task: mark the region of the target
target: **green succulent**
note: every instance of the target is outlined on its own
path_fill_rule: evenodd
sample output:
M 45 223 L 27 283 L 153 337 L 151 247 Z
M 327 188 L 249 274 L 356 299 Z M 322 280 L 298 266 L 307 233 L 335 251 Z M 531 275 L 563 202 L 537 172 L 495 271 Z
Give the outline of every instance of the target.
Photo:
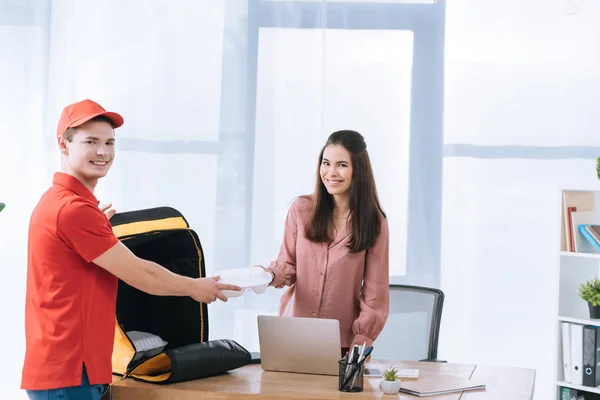
M 0 212 L 5 208 L 5 204 L 4 203 L 0 203 Z
M 399 379 L 398 370 L 395 368 L 391 367 L 382 371 L 382 376 L 385 381 L 394 381 Z
M 588 281 L 580 285 L 579 294 L 581 298 L 594 306 L 600 306 L 600 281 L 597 276 L 596 278 L 588 280 Z
M 596 166 L 597 176 L 599 180 L 600 178 L 600 157 L 598 157 L 596 161 Z

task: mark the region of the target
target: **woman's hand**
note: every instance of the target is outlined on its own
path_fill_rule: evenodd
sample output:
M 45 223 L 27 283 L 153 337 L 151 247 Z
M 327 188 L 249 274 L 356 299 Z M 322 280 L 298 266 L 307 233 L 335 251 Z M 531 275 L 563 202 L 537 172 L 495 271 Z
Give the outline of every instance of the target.
M 369 339 L 365 340 L 365 337 L 355 337 L 351 346 L 350 347 L 350 351 L 356 344 L 360 349 L 364 345 L 365 350 L 369 347 L 373 345 L 373 342 Z M 370 355 L 365 359 L 365 363 L 368 363 L 371 359 L 371 355 Z
M 275 276 L 272 270 L 261 265 L 255 265 L 255 267 L 259 267 L 268 272 L 271 276 L 271 281 L 269 282 L 269 286 L 272 283 L 275 277 Z

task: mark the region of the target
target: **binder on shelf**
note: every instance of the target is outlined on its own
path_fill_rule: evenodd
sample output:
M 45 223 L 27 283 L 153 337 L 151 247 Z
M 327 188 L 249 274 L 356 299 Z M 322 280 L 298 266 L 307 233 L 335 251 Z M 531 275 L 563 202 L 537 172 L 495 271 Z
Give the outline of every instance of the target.
M 572 383 L 571 372 L 571 324 L 567 322 L 561 322 L 562 344 L 563 366 L 564 378 L 564 382 L 568 383 Z
M 600 386 L 600 370 L 597 368 L 600 361 L 600 354 L 599 350 L 600 342 L 600 329 L 596 326 L 587 325 L 583 327 L 583 378 L 582 382 L 583 386 L 595 387 Z
M 577 324 L 571 324 L 571 383 L 577 385 L 582 385 L 583 381 L 583 325 Z

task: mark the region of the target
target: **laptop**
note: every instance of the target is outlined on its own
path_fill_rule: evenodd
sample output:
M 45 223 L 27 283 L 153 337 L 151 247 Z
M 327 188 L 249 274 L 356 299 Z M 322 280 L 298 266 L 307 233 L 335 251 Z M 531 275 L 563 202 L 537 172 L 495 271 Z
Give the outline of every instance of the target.
M 325 375 L 339 375 L 338 362 L 341 358 L 341 345 L 339 321 L 334 319 L 290 317 L 266 315 L 258 315 L 258 328 L 261 362 L 262 368 L 266 371 L 288 372 Z

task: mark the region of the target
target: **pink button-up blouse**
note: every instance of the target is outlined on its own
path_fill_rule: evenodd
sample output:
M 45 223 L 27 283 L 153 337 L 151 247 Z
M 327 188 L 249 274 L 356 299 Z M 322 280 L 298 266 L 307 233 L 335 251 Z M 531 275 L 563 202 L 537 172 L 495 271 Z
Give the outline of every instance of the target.
M 372 248 L 352 255 L 347 247 L 352 227 L 349 221 L 347 228 L 339 232 L 331 244 L 311 242 L 305 236 L 306 227 L 310 220 L 312 209 L 312 201 L 305 197 L 300 197 L 291 205 L 286 219 L 284 236 L 279 255 L 268 267 L 274 272 L 273 287 L 283 283 L 289 287 L 281 297 L 280 306 L 280 315 L 337 319 L 340 323 L 341 347 L 349 347 L 354 343 L 371 345 L 383 329 L 389 313 L 389 230 L 387 220 L 381 217 L 381 232 Z

